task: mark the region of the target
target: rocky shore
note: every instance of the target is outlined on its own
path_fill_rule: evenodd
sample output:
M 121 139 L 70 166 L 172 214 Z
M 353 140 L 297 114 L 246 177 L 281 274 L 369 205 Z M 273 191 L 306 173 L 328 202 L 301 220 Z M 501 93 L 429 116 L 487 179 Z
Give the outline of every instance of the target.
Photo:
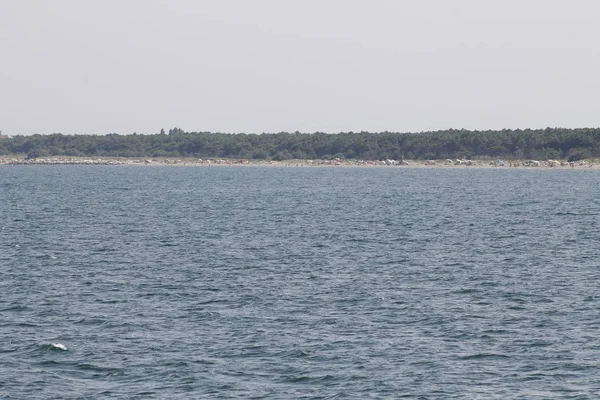
M 564 168 L 568 169 L 581 168 L 598 168 L 600 163 L 595 163 L 595 160 L 584 160 L 573 162 L 554 160 L 513 160 L 509 161 L 503 160 L 461 160 L 461 159 L 401 161 L 395 160 L 346 160 L 342 159 L 324 160 L 286 160 L 282 161 L 262 160 L 230 159 L 213 158 L 209 159 L 187 158 L 135 158 L 99 157 L 95 158 L 85 157 L 52 157 L 42 158 L 2 157 L 0 161 L 0 165 L 134 165 L 157 166 L 169 165 L 190 166 L 249 166 L 310 167 L 395 167 L 446 168 L 458 167 L 467 168 L 471 167 L 486 168 Z

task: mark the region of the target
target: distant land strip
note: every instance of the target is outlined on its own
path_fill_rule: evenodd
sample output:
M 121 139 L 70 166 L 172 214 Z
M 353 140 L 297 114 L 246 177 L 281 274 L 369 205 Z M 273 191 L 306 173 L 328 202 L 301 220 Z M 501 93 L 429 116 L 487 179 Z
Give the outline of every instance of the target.
M 560 128 L 474 131 L 450 129 L 430 132 L 408 133 L 382 132 L 378 133 L 362 132 L 344 132 L 335 134 L 288 132 L 254 134 L 236 133 L 186 132 L 179 128 L 174 128 L 166 132 L 151 134 L 66 135 L 58 133 L 49 135 L 38 135 L 0 136 L 0 157 L 31 160 L 55 157 L 74 157 L 155 158 L 168 159 L 172 158 L 219 159 L 261 161 L 307 160 L 330 161 L 340 160 L 377 161 L 394 160 L 400 163 L 405 161 L 452 160 L 472 160 L 477 159 L 500 163 L 520 160 L 573 162 L 600 157 L 600 128 L 580 128 L 574 129 Z
M 470 160 L 466 159 L 426 160 L 395 160 L 391 159 L 381 160 L 356 160 L 335 158 L 331 160 L 284 160 L 280 161 L 270 160 L 224 159 L 220 158 L 212 159 L 186 158 L 139 158 L 117 157 L 67 157 L 63 156 L 30 158 L 22 157 L 0 156 L 0 165 L 50 165 L 54 166 L 67 165 L 110 165 L 153 166 L 202 166 L 209 167 L 213 166 L 274 167 L 374 167 L 423 168 L 507 168 L 578 169 L 600 169 L 600 160 L 595 159 L 574 161 L 547 160 L 543 161 L 533 160 L 500 160 L 478 159 Z

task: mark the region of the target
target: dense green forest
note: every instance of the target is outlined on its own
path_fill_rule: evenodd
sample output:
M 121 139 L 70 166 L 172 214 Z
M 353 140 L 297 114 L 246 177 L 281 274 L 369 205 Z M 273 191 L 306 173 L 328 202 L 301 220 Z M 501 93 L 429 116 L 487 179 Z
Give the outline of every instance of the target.
M 185 132 L 177 127 L 166 133 L 121 135 L 117 134 L 99 135 L 66 135 L 60 134 L 5 137 L 0 140 L 0 155 L 23 154 L 30 158 L 55 156 L 175 157 L 266 159 L 280 160 L 289 159 L 329 159 L 334 157 L 369 160 L 394 159 L 498 158 L 509 159 L 566 159 L 575 160 L 600 156 L 600 128 L 565 129 L 559 128 L 489 131 L 450 130 L 415 133 L 370 132 L 329 134 L 323 133 L 312 133 L 236 134 L 201 132 Z

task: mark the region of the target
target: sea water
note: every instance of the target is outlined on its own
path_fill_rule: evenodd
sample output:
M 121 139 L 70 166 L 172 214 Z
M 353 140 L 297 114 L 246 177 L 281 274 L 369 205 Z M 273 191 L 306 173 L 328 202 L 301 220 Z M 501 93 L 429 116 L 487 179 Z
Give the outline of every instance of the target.
M 600 171 L 572 170 L 349 168 L 72 166 L 1 166 L 0 177 L 0 399 L 360 398 L 471 399 L 594 398 L 600 397 Z

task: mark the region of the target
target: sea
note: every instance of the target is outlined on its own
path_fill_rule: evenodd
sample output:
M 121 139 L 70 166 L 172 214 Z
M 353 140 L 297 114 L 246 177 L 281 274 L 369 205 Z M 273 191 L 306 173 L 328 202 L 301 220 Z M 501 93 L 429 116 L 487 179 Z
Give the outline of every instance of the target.
M 587 169 L 266 167 L 106 166 L 18 166 L 0 165 L 0 399 L 386 399 L 600 399 L 600 171 Z

